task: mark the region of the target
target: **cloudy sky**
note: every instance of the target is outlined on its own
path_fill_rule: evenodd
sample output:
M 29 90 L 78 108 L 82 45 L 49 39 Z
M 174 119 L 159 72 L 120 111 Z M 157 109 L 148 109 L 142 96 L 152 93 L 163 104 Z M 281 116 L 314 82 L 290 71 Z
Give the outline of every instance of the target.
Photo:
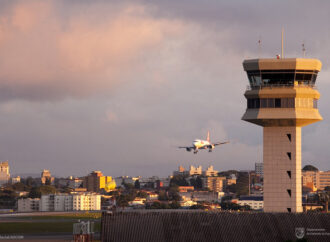
M 262 162 L 262 128 L 240 120 L 246 108 L 244 94 L 248 81 L 241 62 L 246 58 L 273 57 L 280 52 L 281 28 L 285 28 L 285 57 L 302 57 L 301 44 L 305 43 L 307 57 L 321 59 L 323 66 L 316 83 L 321 93 L 319 108 L 324 121 L 303 128 L 303 145 L 302 164 L 314 164 L 322 170 L 329 170 L 330 103 L 330 21 L 330 1 L 211 1 L 184 0 L 138 1 L 31 1 L 1 0 L 0 7 L 0 161 L 9 160 L 12 174 L 23 173 L 39 173 L 43 169 L 50 169 L 56 176 L 85 175 L 93 170 L 101 170 L 105 175 L 167 176 L 180 164 L 187 167 L 191 164 L 206 166 L 213 164 L 217 170 L 238 169 L 254 169 L 254 162 Z M 205 138 L 207 130 L 211 130 L 211 139 L 215 141 L 230 140 L 230 144 L 217 148 L 213 153 L 201 152 L 197 155 L 175 148 L 180 145 L 189 145 L 194 138 Z M 262 43 L 261 51 L 256 44 L 260 38 Z

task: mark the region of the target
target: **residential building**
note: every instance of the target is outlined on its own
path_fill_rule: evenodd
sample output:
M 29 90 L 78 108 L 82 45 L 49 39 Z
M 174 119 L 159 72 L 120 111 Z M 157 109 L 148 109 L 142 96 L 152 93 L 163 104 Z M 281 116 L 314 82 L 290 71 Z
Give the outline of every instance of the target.
M 236 178 L 235 174 L 231 174 L 226 180 L 226 185 L 228 186 L 233 184 L 237 184 L 236 183 L 237 178 Z
M 261 176 L 263 176 L 263 163 L 255 163 L 255 173 Z
M 49 170 L 44 169 L 41 174 L 41 184 L 46 185 L 44 184 L 54 185 L 54 182 L 55 178 L 51 176 L 51 174 Z
M 194 191 L 194 186 L 178 186 L 178 190 L 179 192 L 183 192 Z
M 244 206 L 246 205 L 250 206 L 251 209 L 256 210 L 262 210 L 263 208 L 264 203 L 263 202 L 263 196 L 240 196 L 239 200 L 237 202 L 240 206 Z
M 216 169 L 215 171 L 213 165 L 210 165 L 203 173 L 204 176 L 216 176 L 218 175 L 218 171 Z
M 69 179 L 68 183 L 68 187 L 73 189 L 78 188 L 82 185 L 83 181 L 83 179 L 77 178 L 73 178 Z
M 146 202 L 146 198 L 143 198 L 137 197 L 132 201 L 128 202 L 130 206 L 135 206 L 144 205 Z
M 6 162 L 0 162 L 0 186 L 9 182 L 10 178 L 9 167 L 8 161 L 4 161 Z
M 314 190 L 323 190 L 326 188 L 324 187 L 330 186 L 330 171 L 302 171 L 302 185 L 308 187 L 309 187 Z
M 63 187 L 68 187 L 73 189 L 78 188 L 82 185 L 83 181 L 84 180 L 79 178 L 75 178 L 71 176 L 67 178 L 62 178 L 58 179 L 58 184 Z
M 195 167 L 192 165 L 191 165 L 189 170 L 188 173 L 189 176 L 200 175 L 202 175 L 203 171 L 202 173 L 202 166 Z
M 180 195 L 183 202 L 189 201 L 202 202 L 217 202 L 221 201 L 221 197 L 225 196 L 223 192 L 218 192 L 200 191 L 192 191 L 190 192 L 179 192 L 179 196 Z
M 17 200 L 18 212 L 28 212 L 39 211 L 40 203 L 40 198 L 33 198 L 35 199 L 29 198 L 21 198 Z
M 40 211 L 78 211 L 101 210 L 101 195 L 87 192 L 86 193 L 82 193 L 60 194 L 56 194 L 42 195 L 40 202 Z
M 157 193 L 151 192 L 147 192 L 148 196 L 147 197 L 147 201 L 151 201 L 158 200 L 159 195 Z
M 217 202 L 221 201 L 221 197 L 225 195 L 224 194 L 223 192 L 217 192 L 199 191 L 195 191 L 191 193 L 191 200 L 194 201 L 199 202 L 203 201 L 208 202 Z
M 93 171 L 93 172 L 88 175 L 89 176 L 84 177 L 83 183 L 83 187 L 88 189 L 87 190 L 87 191 L 92 192 L 100 192 L 103 188 L 105 191 L 109 191 L 115 189 L 116 185 L 115 179 L 114 181 L 111 176 L 103 176 L 102 172 L 100 171 Z
M 12 177 L 11 180 L 11 184 L 19 183 L 21 180 L 20 176 L 16 176 L 18 177 Z
M 180 165 L 178 171 L 174 171 L 173 174 L 174 176 L 181 175 L 185 175 L 185 171 L 184 167 Z
M 226 181 L 226 177 L 214 177 L 208 176 L 210 177 L 204 177 L 202 178 L 203 186 L 204 188 L 208 188 L 211 191 L 218 192 L 222 192 Z

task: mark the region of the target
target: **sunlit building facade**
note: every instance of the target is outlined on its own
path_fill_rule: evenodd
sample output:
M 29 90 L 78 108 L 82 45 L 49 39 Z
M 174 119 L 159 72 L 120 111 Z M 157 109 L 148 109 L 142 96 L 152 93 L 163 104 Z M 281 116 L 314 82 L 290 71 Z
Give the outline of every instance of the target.
M 264 181 L 264 212 L 302 212 L 301 155 L 301 127 L 323 120 L 318 110 L 317 105 L 320 94 L 315 87 L 315 83 L 318 72 L 321 70 L 321 62 L 316 59 L 291 58 L 284 59 L 258 59 L 244 60 L 243 65 L 244 69 L 247 73 L 250 85 L 246 91 L 245 96 L 247 100 L 247 108 L 245 113 L 241 119 L 263 127 L 263 147 Z

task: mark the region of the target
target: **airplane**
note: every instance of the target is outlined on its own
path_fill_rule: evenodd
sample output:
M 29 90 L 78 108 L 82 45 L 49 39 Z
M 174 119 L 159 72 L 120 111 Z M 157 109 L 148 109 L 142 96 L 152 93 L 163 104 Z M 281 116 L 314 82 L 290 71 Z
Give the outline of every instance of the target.
M 229 141 L 224 142 L 220 142 L 212 143 L 210 141 L 210 133 L 208 130 L 207 138 L 206 140 L 196 139 L 193 141 L 192 146 L 183 146 L 177 147 L 181 149 L 182 148 L 186 149 L 189 152 L 194 151 L 194 154 L 197 154 L 198 150 L 203 149 L 209 149 L 209 152 L 213 152 L 212 151 L 215 147 L 216 146 L 229 143 Z

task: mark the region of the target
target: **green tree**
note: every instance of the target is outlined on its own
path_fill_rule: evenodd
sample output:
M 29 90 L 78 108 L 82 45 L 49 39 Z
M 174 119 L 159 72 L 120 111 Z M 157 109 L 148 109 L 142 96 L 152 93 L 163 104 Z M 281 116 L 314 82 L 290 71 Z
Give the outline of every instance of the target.
M 42 185 L 44 186 L 37 187 L 33 187 L 30 192 L 28 196 L 28 197 L 33 198 L 40 198 L 42 194 L 43 195 L 52 194 L 56 194 L 57 191 L 55 187 L 54 186 L 46 185 Z
M 143 198 L 147 198 L 148 196 L 148 194 L 146 192 L 140 191 L 137 193 L 137 197 Z
M 302 170 L 305 171 L 318 171 L 318 168 L 314 167 L 316 166 L 311 165 L 307 165 L 305 166 L 304 166 Z
M 50 178 L 46 178 L 45 185 L 51 185 L 51 179 Z
M 159 191 L 158 198 L 160 201 L 168 201 L 169 199 L 167 195 L 166 191 Z
M 172 209 L 179 209 L 181 207 L 180 203 L 176 202 L 178 201 L 173 201 L 173 202 L 169 204 L 169 207 Z
M 196 179 L 196 188 L 201 189 L 203 187 L 203 183 L 201 178 L 199 175 Z
M 123 183 L 124 186 L 126 190 L 130 190 L 134 189 L 134 185 L 130 183 Z
M 238 196 L 243 195 L 248 195 L 249 193 L 249 176 L 248 172 L 239 172 L 236 185 L 236 193 Z
M 186 178 L 185 176 L 181 175 L 175 175 L 177 176 L 173 176 L 170 181 L 170 187 L 175 186 L 189 186 L 189 184 L 186 180 L 185 178 Z
M 37 185 L 35 179 L 31 177 L 27 177 L 25 180 L 25 184 L 30 187 L 35 186 Z
M 136 189 L 140 189 L 140 184 L 139 180 L 136 180 L 134 184 L 134 186 Z
M 29 193 L 28 197 L 33 198 L 39 198 L 41 197 L 41 193 L 39 189 L 37 187 L 33 187 Z

